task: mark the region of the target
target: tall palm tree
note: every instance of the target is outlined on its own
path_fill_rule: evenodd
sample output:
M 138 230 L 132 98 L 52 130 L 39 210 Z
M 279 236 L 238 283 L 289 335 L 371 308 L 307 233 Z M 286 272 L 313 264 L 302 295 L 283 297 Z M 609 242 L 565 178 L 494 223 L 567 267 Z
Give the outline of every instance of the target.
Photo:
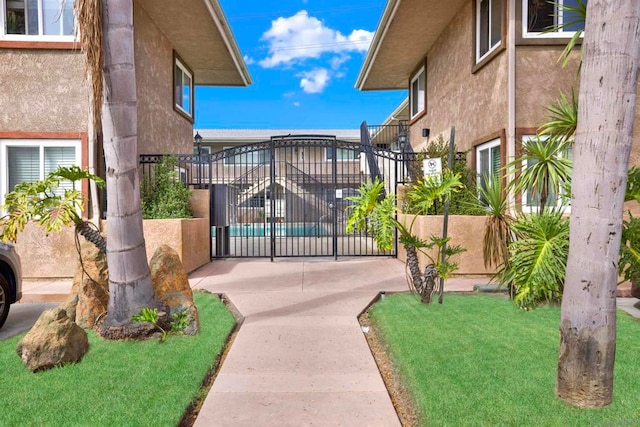
M 103 335 L 110 337 L 125 337 L 136 328 L 130 328 L 132 315 L 139 313 L 142 307 L 158 307 L 158 302 L 154 293 L 147 258 L 143 233 L 139 178 L 137 166 L 137 119 L 133 16 L 133 0 L 77 0 L 75 6 L 80 32 L 81 44 L 87 56 L 87 71 L 92 85 L 94 120 L 101 121 L 106 169 L 107 197 L 107 261 L 109 269 L 109 294 L 108 313 L 102 328 Z
M 614 364 L 615 360 L 617 266 L 620 248 L 623 211 L 629 158 L 633 139 L 638 70 L 640 66 L 640 3 L 635 0 L 590 0 L 587 7 L 585 36 L 583 45 L 584 55 L 581 70 L 578 109 L 578 123 L 575 140 L 569 253 L 561 312 L 560 334 L 561 339 L 557 374 L 556 393 L 561 399 L 578 406 L 595 407 L 608 405 L 612 401 Z

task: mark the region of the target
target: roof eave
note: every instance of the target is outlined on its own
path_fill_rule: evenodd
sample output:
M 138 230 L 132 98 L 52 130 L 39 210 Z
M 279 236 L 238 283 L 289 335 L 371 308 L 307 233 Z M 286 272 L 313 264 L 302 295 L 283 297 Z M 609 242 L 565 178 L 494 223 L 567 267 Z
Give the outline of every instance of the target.
M 252 80 L 243 57 L 240 51 L 234 36 L 231 30 L 225 15 L 218 1 L 216 0 L 205 0 L 212 17 L 222 37 L 235 65 L 237 70 L 241 77 L 243 84 L 238 86 L 247 86 L 252 84 Z
M 368 50 L 362 67 L 357 78 L 355 86 L 360 91 L 368 90 L 364 88 L 366 80 L 375 60 L 375 58 L 382 44 L 386 32 L 401 1 L 402 0 L 389 0 L 386 5 L 370 46 Z

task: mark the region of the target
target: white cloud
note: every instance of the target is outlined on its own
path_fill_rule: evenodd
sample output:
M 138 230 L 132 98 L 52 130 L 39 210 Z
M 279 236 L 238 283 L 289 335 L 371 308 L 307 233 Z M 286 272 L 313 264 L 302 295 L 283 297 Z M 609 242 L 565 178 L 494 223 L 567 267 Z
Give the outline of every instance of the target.
M 271 28 L 262 35 L 261 39 L 269 44 L 269 55 L 258 63 L 265 68 L 270 68 L 280 65 L 287 65 L 297 61 L 312 58 L 318 58 L 324 53 L 332 53 L 343 54 L 347 52 L 365 52 L 368 48 L 373 37 L 373 32 L 360 29 L 353 30 L 349 35 L 344 35 L 340 32 L 325 26 L 323 22 L 314 17 L 309 16 L 304 9 L 289 18 L 281 17 L 271 22 Z
M 255 63 L 256 61 L 252 58 L 247 55 L 244 55 L 243 58 L 246 65 L 250 65 Z
M 294 101 L 292 105 L 296 107 L 300 107 L 301 105 L 301 103 L 297 101 Z
M 345 54 L 341 54 L 343 55 L 332 57 L 329 62 L 330 65 L 333 70 L 338 70 L 341 66 L 343 64 L 349 60 L 351 58 L 347 55 Z
M 304 92 L 309 93 L 321 93 L 329 82 L 330 78 L 329 71 L 323 68 L 317 68 L 311 71 L 301 73 L 300 75 L 302 78 L 300 82 L 300 86 Z

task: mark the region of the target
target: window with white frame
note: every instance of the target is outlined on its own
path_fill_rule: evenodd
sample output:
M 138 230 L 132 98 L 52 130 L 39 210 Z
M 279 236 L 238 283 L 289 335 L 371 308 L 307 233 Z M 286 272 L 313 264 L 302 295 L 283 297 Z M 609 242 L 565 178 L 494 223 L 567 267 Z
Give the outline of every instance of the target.
M 502 38 L 502 8 L 503 0 L 476 0 L 476 62 L 479 62 L 492 52 L 500 45 Z
M 73 41 L 75 32 L 75 21 L 73 9 L 74 0 L 0 0 L 0 23 L 2 27 L 1 37 L 10 40 L 31 40 L 35 37 L 42 41 Z
M 483 187 L 494 179 L 500 177 L 501 160 L 500 145 L 500 139 L 497 138 L 476 147 L 476 165 L 477 181 L 478 185 Z
M 570 211 L 571 200 L 566 188 L 554 188 L 556 189 L 551 189 L 546 202 L 546 207 L 551 207 L 564 208 L 565 211 Z M 537 212 L 540 205 L 540 199 L 539 194 L 533 194 L 530 189 L 522 193 L 522 212 Z M 562 157 L 567 158 L 572 162 L 573 160 L 573 150 L 572 146 L 570 146 L 558 155 Z M 534 165 L 537 161 L 533 159 L 528 159 L 522 161 L 522 167 L 523 169 Z M 532 139 L 539 138 L 534 135 L 525 135 L 522 139 L 522 143 L 525 144 Z
M 253 165 L 266 164 L 270 163 L 270 150 L 266 149 L 258 150 L 235 154 L 236 155 L 228 155 L 224 157 L 224 165 Z M 226 150 L 234 147 L 225 147 L 222 149 Z
M 174 66 L 174 100 L 176 109 L 193 119 L 193 76 L 191 72 L 183 62 L 176 56 Z
M 336 148 L 336 161 L 351 161 L 356 160 L 360 158 L 360 152 L 355 150 L 340 148 Z M 333 158 L 332 149 L 328 148 L 325 148 L 325 159 L 330 162 Z
M 557 0 L 553 1 L 543 0 L 522 0 L 522 7 L 523 15 L 522 19 L 523 29 L 523 36 L 528 37 L 571 37 L 577 30 L 584 30 L 584 21 L 571 9 L 579 6 L 579 0 Z M 582 0 L 585 5 L 588 0 Z
M 409 91 L 411 111 L 411 118 L 413 118 L 420 113 L 424 111 L 425 107 L 425 70 L 423 66 L 417 74 L 412 77 L 410 84 L 410 91 Z
M 60 166 L 81 166 L 81 149 L 79 140 L 22 140 L 8 139 L 0 141 L 0 169 L 3 173 L 0 177 L 0 193 L 3 201 L 6 194 L 14 189 L 16 185 L 25 182 L 32 182 L 44 179 L 49 173 L 55 170 Z M 71 182 L 63 182 L 57 191 L 61 193 L 66 189 L 72 188 Z

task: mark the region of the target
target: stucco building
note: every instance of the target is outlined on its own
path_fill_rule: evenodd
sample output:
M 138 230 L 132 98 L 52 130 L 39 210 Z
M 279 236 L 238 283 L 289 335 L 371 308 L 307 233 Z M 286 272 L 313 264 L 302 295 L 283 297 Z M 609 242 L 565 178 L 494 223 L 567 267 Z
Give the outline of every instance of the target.
M 101 174 L 104 168 L 100 131 L 92 128 L 89 107 L 89 87 L 83 76 L 83 56 L 75 36 L 72 0 L 64 2 L 13 0 L 0 0 L 0 200 L 18 183 L 40 179 L 60 165 L 78 165 Z M 134 0 L 133 4 L 137 105 L 137 152 L 181 153 L 190 152 L 193 146 L 193 125 L 195 117 L 194 90 L 196 85 L 244 86 L 251 84 L 251 78 L 225 16 L 217 0 Z M 47 236 L 31 227 L 21 235 L 17 247 L 22 256 L 24 277 L 67 277 L 73 274 L 76 262 L 72 233 L 68 230 Z M 104 206 L 102 197 L 93 197 L 83 215 L 98 219 Z
M 59 11 L 59 2 L 29 2 L 25 0 L 0 0 L 0 157 L 0 195 L 1 199 L 18 182 L 41 179 L 59 165 L 77 165 L 91 168 L 99 173 L 103 169 L 100 133 L 91 129 L 89 118 L 89 88 L 83 77 L 83 57 L 74 34 L 73 0 L 65 2 L 63 11 Z M 179 2 L 150 0 L 135 0 L 133 4 L 138 128 L 138 152 L 182 153 L 191 151 L 193 124 L 195 116 L 194 85 L 246 86 L 252 82 L 218 0 L 188 0 Z
M 448 140 L 450 127 L 455 126 L 457 147 L 468 152 L 467 163 L 479 174 L 493 175 L 518 155 L 522 141 L 532 136 L 548 116 L 546 107 L 559 99 L 561 92 L 570 97 L 572 88 L 577 93 L 579 89 L 578 67 L 579 49 L 575 48 L 566 67 L 559 62 L 562 51 L 571 37 L 582 25 L 572 23 L 576 18 L 550 2 L 535 0 L 388 0 L 371 45 L 357 80 L 356 87 L 361 90 L 409 89 L 409 139 L 414 150 L 418 151 L 426 146 L 430 140 L 442 134 Z M 514 198 L 517 209 L 531 207 L 525 196 Z M 637 164 L 640 160 L 640 151 L 635 143 L 630 163 Z M 559 31 L 546 33 L 544 28 L 556 24 L 568 24 Z M 558 0 L 559 5 L 576 6 L 577 0 Z M 635 142 L 640 138 L 640 128 L 635 126 Z

